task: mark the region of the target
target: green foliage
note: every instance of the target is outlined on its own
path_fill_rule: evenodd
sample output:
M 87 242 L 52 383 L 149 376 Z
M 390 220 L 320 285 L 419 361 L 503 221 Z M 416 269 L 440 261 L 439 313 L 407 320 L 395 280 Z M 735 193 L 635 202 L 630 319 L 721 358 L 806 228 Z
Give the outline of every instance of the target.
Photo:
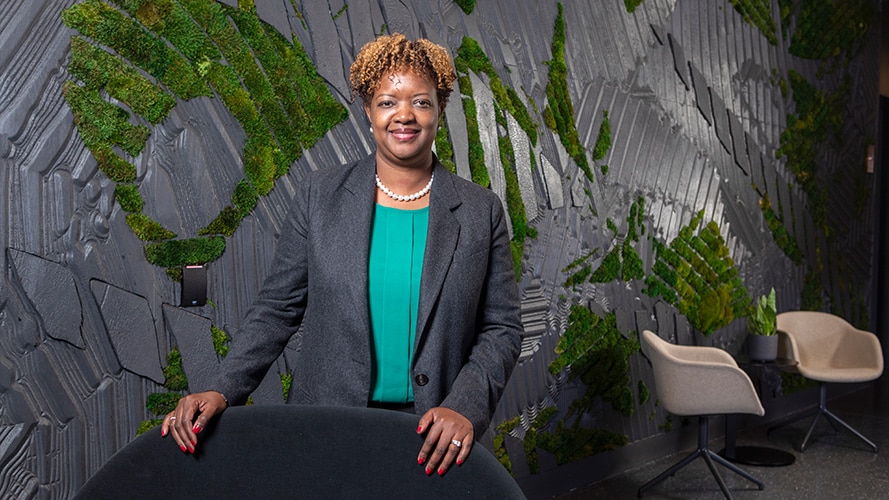
M 776 159 L 786 157 L 788 167 L 794 175 L 795 180 L 808 196 L 810 209 L 813 220 L 818 227 L 826 228 L 828 201 L 826 188 L 817 178 L 817 159 L 820 155 L 818 146 L 824 142 L 830 132 L 834 133 L 836 146 L 840 146 L 840 139 L 845 123 L 846 104 L 851 92 L 851 78 L 847 74 L 836 92 L 828 93 L 819 90 L 805 80 L 803 76 L 791 70 L 789 74 L 791 87 L 796 107 L 796 114 L 788 114 L 787 127 L 782 133 L 780 139 L 781 144 L 776 153 Z
M 155 265 L 162 267 L 169 267 L 185 265 L 199 265 L 214 261 L 221 255 L 225 248 L 225 241 L 223 237 L 216 236 L 204 238 L 194 238 L 182 240 L 170 240 L 157 243 L 152 243 L 146 246 L 145 251 L 148 261 Z
M 549 67 L 546 91 L 548 103 L 544 111 L 544 119 L 547 125 L 554 131 L 558 133 L 560 140 L 567 151 L 584 173 L 591 183 L 594 179 L 585 152 L 580 142 L 579 137 L 574 121 L 574 110 L 567 84 L 567 65 L 565 61 L 565 28 L 563 6 L 559 2 L 558 7 L 558 14 L 555 23 L 552 47 L 553 59 L 547 63 Z
M 138 213 L 142 211 L 144 203 L 137 185 L 126 183 L 118 183 L 115 187 L 115 198 L 125 212 L 134 213 Z
M 634 12 L 639 5 L 644 1 L 642 0 L 624 0 L 625 5 L 627 12 L 631 13 L 635 13 Z
M 624 446 L 629 442 L 626 435 L 603 429 L 591 429 L 579 427 L 567 427 L 563 422 L 559 422 L 556 431 L 551 433 L 541 433 L 538 438 L 538 443 L 540 447 L 554 454 L 559 465 L 574 462 L 595 454 L 617 449 Z
M 151 123 L 159 123 L 167 116 L 176 103 L 174 98 L 144 77 L 136 70 L 119 59 L 75 36 L 71 38 L 71 57 L 68 70 L 71 75 L 83 81 L 88 89 L 97 92 L 104 88 L 109 95 L 127 104 L 133 112 L 143 117 Z
M 776 296 L 775 289 L 772 288 L 769 295 L 761 296 L 758 300 L 754 301 L 753 309 L 748 317 L 748 328 L 750 332 L 757 335 L 768 336 L 774 335 L 777 331 L 776 320 L 777 311 L 776 306 Z
M 526 107 L 515 92 L 505 87 L 488 59 L 476 41 L 468 37 L 464 37 L 455 59 L 455 66 L 460 76 L 459 86 L 462 94 L 471 98 L 463 100 L 470 142 L 470 169 L 473 182 L 489 188 L 490 180 L 484 161 L 484 154 L 481 144 L 476 111 L 472 96 L 471 80 L 466 76 L 471 71 L 487 76 L 495 99 L 495 111 L 498 122 L 501 126 L 506 126 L 504 111 L 513 115 L 535 145 L 537 139 L 536 126 L 532 121 Z M 506 187 L 506 204 L 513 230 L 511 248 L 516 276 L 519 280 L 521 273 L 521 264 L 524 254 L 524 242 L 527 237 L 536 237 L 536 231 L 529 227 L 526 219 L 524 202 L 522 198 L 516 171 L 514 167 L 516 163 L 512 142 L 508 135 L 498 137 L 498 146 Z M 439 134 L 436 138 L 436 148 L 443 163 L 454 154 L 442 131 L 446 127 L 440 127 Z
M 167 356 L 167 365 L 163 369 L 163 373 L 165 377 L 165 381 L 164 386 L 171 391 L 184 391 L 188 389 L 188 381 L 182 366 L 181 353 L 176 349 L 172 349 Z
M 225 331 L 211 324 L 211 333 L 214 349 L 217 355 L 221 357 L 226 357 L 229 351 L 229 347 L 228 344 L 231 339 Z
M 646 384 L 640 379 L 637 384 L 638 399 L 639 405 L 643 405 L 649 400 L 650 396 L 650 391 Z
M 563 285 L 567 288 L 575 287 L 583 283 L 589 277 L 589 283 L 608 283 L 619 278 L 628 281 L 634 279 L 641 279 L 645 277 L 644 265 L 633 244 L 640 242 L 640 235 L 644 233 L 644 197 L 639 196 L 630 208 L 630 213 L 627 219 L 629 229 L 623 243 L 618 245 L 616 241 L 619 234 L 619 228 L 610 218 L 606 219 L 606 226 L 612 233 L 615 239 L 615 245 L 603 259 L 598 268 L 593 273 L 588 262 L 595 258 L 598 248 L 567 266 L 562 271 L 570 273 Z M 569 272 L 576 269 L 574 273 Z
M 101 98 L 98 91 L 79 86 L 72 81 L 67 81 L 63 86 L 63 93 L 74 117 L 74 121 L 85 144 L 97 159 L 100 169 L 111 179 L 118 182 L 130 182 L 135 179 L 136 169 L 112 151 L 112 146 L 118 146 L 127 153 L 134 156 L 141 152 L 150 133 L 146 126 L 129 124 L 129 113 L 123 109 L 109 103 Z M 117 158 L 116 162 L 108 156 Z
M 136 434 L 138 436 L 162 424 L 163 422 L 163 418 L 157 418 L 155 419 L 150 419 L 142 421 L 137 429 Z
M 759 202 L 766 224 L 772 234 L 777 246 L 796 264 L 800 264 L 803 258 L 802 251 L 795 240 L 786 229 L 783 222 L 771 206 L 767 193 Z
M 259 194 L 254 187 L 249 184 L 246 180 L 242 179 L 236 186 L 232 196 L 231 200 L 235 207 L 238 209 L 242 216 L 245 216 L 252 212 L 258 202 Z
M 65 24 L 99 43 L 112 49 L 117 53 L 162 82 L 169 89 L 180 98 L 187 99 L 202 95 L 209 95 L 209 90 L 185 59 L 161 40 L 144 30 L 139 23 L 99 0 L 86 0 L 62 11 L 62 19 Z
M 608 116 L 608 110 L 603 110 L 603 120 L 600 126 L 593 152 L 593 160 L 598 161 L 604 158 L 611 146 L 611 139 L 610 124 Z
M 286 403 L 288 400 L 292 383 L 292 373 L 279 373 L 280 378 L 282 387 L 283 395 L 283 399 Z
M 71 74 L 84 82 L 85 88 L 66 81 L 65 94 L 82 138 L 99 163 L 100 169 L 113 181 L 127 183 L 135 181 L 136 168 L 114 151 L 114 146 L 133 156 L 141 151 L 150 132 L 146 127 L 129 124 L 126 111 L 104 100 L 99 93 L 102 89 L 154 124 L 164 119 L 176 102 L 166 89 L 182 99 L 211 95 L 211 86 L 248 135 L 243 152 L 246 179 L 237 184 L 230 205 L 198 234 L 231 236 L 244 218 L 255 208 L 259 197 L 270 192 L 276 179 L 288 172 L 290 165 L 325 133 L 348 116 L 347 109 L 334 98 L 300 44 L 288 41 L 274 28 L 258 20 L 252 0 L 241 0 L 238 10 L 211 0 L 115 0 L 124 13 L 99 0 L 86 0 L 63 11 L 63 22 L 98 44 L 113 50 L 116 56 L 76 36 L 72 40 Z M 190 243 L 166 243 L 145 248 L 150 261 L 173 269 L 185 259 L 216 259 L 224 247 L 224 240 L 200 239 Z M 141 213 L 141 200 L 131 195 L 124 210 L 135 216 L 128 219 L 141 238 L 151 240 L 172 235 Z M 135 68 L 145 71 L 161 84 L 153 84 Z M 139 194 L 135 188 L 126 194 Z
M 737 12 L 741 14 L 745 22 L 758 29 L 763 36 L 773 45 L 777 45 L 778 41 L 777 34 L 777 27 L 772 16 L 771 0 L 730 0 Z
M 478 74 L 484 74 L 488 77 L 490 86 L 497 105 L 511 114 L 528 136 L 533 146 L 537 144 L 537 133 L 536 126 L 522 100 L 514 90 L 505 86 L 488 58 L 474 39 L 464 36 L 455 61 L 455 65 L 460 72 L 466 74 L 470 70 Z
M 143 241 L 153 241 L 168 240 L 176 237 L 176 234 L 164 228 L 158 223 L 142 213 L 128 213 L 126 217 L 126 222 L 136 236 Z
M 472 96 L 473 95 L 471 81 L 467 76 L 458 76 L 460 91 L 462 95 L 469 97 L 469 99 L 462 99 L 463 108 L 466 120 L 468 139 L 469 137 L 469 164 L 472 182 L 484 187 L 490 187 L 490 180 L 484 160 L 484 152 L 481 144 L 477 113 Z M 461 64 L 458 57 L 454 62 L 458 72 L 461 72 Z
M 472 13 L 476 4 L 476 0 L 455 0 L 455 2 L 463 11 L 467 15 Z
M 635 249 L 631 244 L 631 240 L 626 240 L 621 247 L 621 258 L 623 262 L 621 279 L 624 281 L 629 281 L 635 279 L 644 279 L 644 270 L 642 261 Z
M 243 218 L 242 213 L 233 207 L 228 206 L 224 208 L 210 224 L 199 230 L 198 234 L 202 236 L 211 235 L 219 235 L 232 236 L 239 226 Z
M 630 387 L 631 380 L 628 374 L 629 366 L 628 357 L 639 350 L 639 342 L 634 339 L 627 339 L 617 330 L 616 317 L 612 312 L 601 319 L 587 307 L 572 305 L 569 315 L 569 325 L 555 349 L 557 357 L 549 366 L 550 373 L 555 375 L 570 366 L 572 380 L 579 380 L 587 387 L 584 396 L 573 403 L 568 415 L 577 414 L 578 420 L 583 413 L 592 410 L 596 397 L 608 402 L 618 411 L 629 417 L 633 414 L 632 393 Z
M 450 142 L 448 129 L 444 114 L 442 114 L 436 136 L 435 140 L 436 154 L 439 160 L 446 169 L 453 173 L 456 173 L 456 165 L 454 159 L 454 155 L 453 148 Z
M 616 328 L 616 315 L 612 313 L 600 318 L 585 306 L 573 305 L 569 314 L 569 325 L 555 348 L 557 357 L 549 366 L 550 373 L 556 374 L 570 367 L 570 379 L 581 382 L 585 387 L 584 395 L 572 403 L 564 419 L 559 422 L 553 432 L 538 432 L 539 422 L 546 423 L 551 417 L 542 413 L 535 422 L 532 442 L 526 434 L 525 443 L 526 455 L 530 446 L 538 446 L 555 454 L 560 465 L 598 453 L 626 445 L 627 436 L 602 429 L 581 428 L 582 416 L 593 411 L 599 399 L 609 403 L 616 410 L 625 416 L 632 416 L 634 409 L 628 358 L 640 349 L 639 342 L 634 338 L 626 338 Z
M 613 281 L 620 276 L 621 266 L 621 246 L 615 246 L 605 257 L 599 266 L 589 279 L 590 283 L 605 283 Z
M 824 307 L 824 298 L 823 300 L 824 288 L 820 273 L 815 270 L 809 270 L 804 279 L 803 287 L 801 291 L 801 310 L 816 311 L 821 311 Z
M 659 296 L 674 306 L 687 317 L 691 325 L 705 336 L 731 323 L 735 318 L 744 316 L 747 312 L 749 298 L 715 222 L 711 222 L 699 228 L 703 215 L 702 210 L 681 230 L 679 236 L 670 242 L 669 246 L 655 241 L 656 261 L 646 279 L 646 287 L 642 292 L 653 297 Z
M 799 374 L 782 371 L 780 373 L 782 381 L 782 394 L 788 396 L 805 390 L 817 386 L 818 382 L 807 378 Z
M 502 423 L 496 427 L 496 432 L 493 439 L 493 451 L 497 459 L 506 470 L 512 473 L 512 464 L 506 448 L 505 441 L 506 436 L 516 428 L 520 422 L 520 418 L 517 416 Z
M 182 395 L 178 393 L 159 393 L 155 392 L 148 395 L 146 402 L 146 408 L 153 413 L 157 415 L 163 415 L 173 411 L 176 407 L 178 402 L 182 397 Z
M 802 0 L 796 19 L 796 28 L 793 33 L 789 50 L 792 55 L 808 59 L 827 59 L 845 54 L 850 60 L 863 48 L 876 13 L 873 2 L 866 0 L 845 0 L 841 2 L 835 2 L 820 0 Z

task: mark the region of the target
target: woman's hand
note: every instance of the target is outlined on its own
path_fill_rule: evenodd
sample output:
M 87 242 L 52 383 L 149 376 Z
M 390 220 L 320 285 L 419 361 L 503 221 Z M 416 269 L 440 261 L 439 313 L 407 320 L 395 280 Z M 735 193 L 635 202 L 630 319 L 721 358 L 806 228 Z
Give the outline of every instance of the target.
M 458 412 L 445 407 L 437 407 L 429 410 L 420 419 L 417 430 L 418 434 L 426 433 L 426 437 L 418 457 L 418 463 L 425 466 L 426 474 L 430 475 L 435 471 L 442 477 L 455 461 L 458 466 L 462 464 L 469 455 L 474 442 L 474 430 L 470 421 Z
M 226 400 L 222 394 L 214 391 L 202 392 L 204 393 L 191 394 L 180 399 L 176 408 L 164 418 L 161 431 L 163 437 L 170 433 L 183 452 L 194 453 L 197 442 L 197 435 L 204 428 L 211 418 L 225 410 L 227 406 Z

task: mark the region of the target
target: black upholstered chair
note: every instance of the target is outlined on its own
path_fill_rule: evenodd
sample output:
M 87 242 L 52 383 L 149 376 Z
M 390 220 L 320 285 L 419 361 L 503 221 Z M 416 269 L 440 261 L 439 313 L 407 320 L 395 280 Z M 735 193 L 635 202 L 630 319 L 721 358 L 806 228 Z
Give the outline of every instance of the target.
M 476 498 L 505 499 L 524 498 L 522 491 L 507 471 L 486 448 L 476 443 L 468 460 L 461 466 L 454 466 L 443 476 L 427 475 L 415 459 L 423 441 L 415 432 L 418 419 L 416 415 L 379 409 L 282 405 L 231 407 L 211 423 L 202 433 L 195 454 L 182 453 L 170 437 L 161 438 L 159 428 L 143 434 L 119 451 L 85 483 L 75 498 L 93 500 L 126 498 L 130 500 L 153 498 L 173 499 L 266 498 L 331 499 L 344 498 Z

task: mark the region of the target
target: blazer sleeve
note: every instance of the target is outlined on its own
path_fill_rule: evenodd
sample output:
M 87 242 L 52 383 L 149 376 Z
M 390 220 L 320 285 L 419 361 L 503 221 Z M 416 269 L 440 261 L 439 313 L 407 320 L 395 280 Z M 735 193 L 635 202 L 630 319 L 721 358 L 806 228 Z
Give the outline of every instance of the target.
M 474 334 L 475 340 L 470 352 L 442 404 L 462 414 L 472 422 L 477 437 L 481 436 L 488 426 L 520 353 L 523 330 L 520 314 L 520 299 L 505 216 L 499 198 L 494 197 L 495 201 L 490 206 L 490 221 L 492 228 L 486 274 L 480 295 Z
M 297 191 L 281 229 L 272 263 L 257 298 L 249 309 L 238 335 L 233 339 L 230 351 L 221 363 L 219 372 L 211 389 L 223 393 L 232 405 L 244 404 L 251 393 L 258 387 L 271 365 L 282 353 L 292 335 L 296 333 L 302 323 L 307 303 L 308 275 L 307 254 L 308 212 L 310 208 L 310 183 L 307 179 Z

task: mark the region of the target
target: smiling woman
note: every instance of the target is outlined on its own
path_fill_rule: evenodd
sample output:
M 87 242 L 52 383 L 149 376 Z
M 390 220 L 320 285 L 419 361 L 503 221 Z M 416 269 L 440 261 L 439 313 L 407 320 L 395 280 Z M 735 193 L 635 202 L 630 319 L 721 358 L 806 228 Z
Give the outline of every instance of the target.
M 351 68 L 350 80 L 354 96 L 360 96 L 373 133 L 376 152 L 351 164 L 315 170 L 301 182 L 279 236 L 276 256 L 267 279 L 209 390 L 184 397 L 163 421 L 162 435 L 170 435 L 183 452 L 194 453 L 200 431 L 230 404 L 243 404 L 297 331 L 302 331 L 301 348 L 296 354 L 289 400 L 298 404 L 336 406 L 367 406 L 412 412 L 419 416 L 411 430 L 423 437 L 416 459 L 427 475 L 443 475 L 469 458 L 475 440 L 485 432 L 517 359 L 521 344 L 520 304 L 503 205 L 495 193 L 447 171 L 432 151 L 438 125 L 457 75 L 446 49 L 423 39 L 411 41 L 399 34 L 381 37 L 363 46 Z
M 379 187 L 376 200 L 380 205 L 402 208 L 421 208 L 429 205 L 424 186 L 431 187 L 433 160 L 432 148 L 441 116 L 448 101 L 457 74 L 445 49 L 424 39 L 412 41 L 397 33 L 390 36 L 381 37 L 363 47 L 350 68 L 350 77 L 353 93 L 361 98 L 370 123 L 376 146 L 376 171 Z

